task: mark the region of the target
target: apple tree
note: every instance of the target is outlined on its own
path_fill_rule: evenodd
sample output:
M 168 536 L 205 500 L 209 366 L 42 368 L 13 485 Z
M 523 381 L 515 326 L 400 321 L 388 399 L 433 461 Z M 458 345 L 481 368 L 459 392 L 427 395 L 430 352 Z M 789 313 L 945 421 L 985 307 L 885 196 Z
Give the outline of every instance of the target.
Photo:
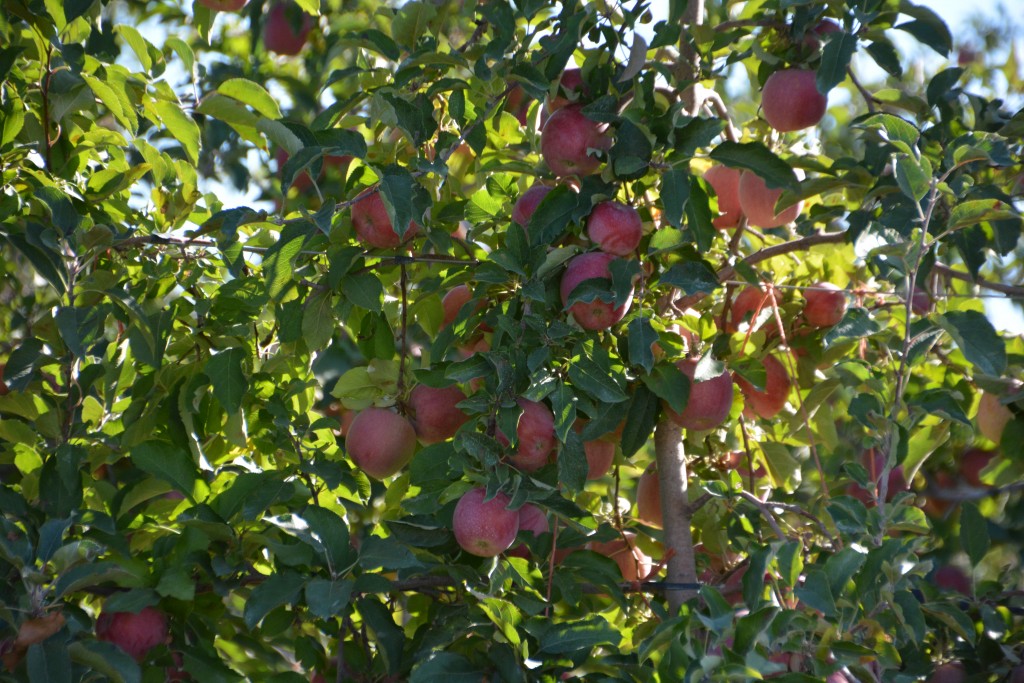
M 0 680 L 7 681 L 659 681 L 1024 681 L 1024 340 L 999 330 L 1021 316 L 1022 73 L 1004 26 L 956 41 L 936 12 L 906 0 L 793 1 L 283 0 L 6 0 L 0 20 L 0 272 Z

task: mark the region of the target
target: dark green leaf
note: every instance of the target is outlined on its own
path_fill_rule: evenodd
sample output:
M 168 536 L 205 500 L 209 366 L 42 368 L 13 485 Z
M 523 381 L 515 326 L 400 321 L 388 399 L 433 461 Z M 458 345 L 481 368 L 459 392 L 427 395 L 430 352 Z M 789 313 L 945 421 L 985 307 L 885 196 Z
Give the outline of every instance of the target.
M 381 196 L 389 218 L 396 233 L 400 236 L 404 236 L 411 222 L 419 223 L 431 203 L 429 194 L 413 177 L 408 170 L 396 165 L 389 165 L 384 170 L 380 185 Z
M 966 201 L 958 204 L 951 210 L 947 225 L 947 230 L 953 230 L 977 224 L 981 222 L 1004 219 L 1019 219 L 1018 214 L 1014 212 L 1011 205 L 997 199 L 983 199 Z
M 710 200 L 701 183 L 697 178 L 691 176 L 689 199 L 686 204 L 685 211 L 687 218 L 687 226 L 692 234 L 698 249 L 701 253 L 707 253 L 719 233 L 713 224 L 713 216 L 710 206 Z
M 915 6 L 911 12 L 905 8 L 910 3 L 906 3 L 900 7 L 902 12 L 911 16 L 918 16 L 916 20 L 893 26 L 894 28 L 902 30 L 912 35 L 919 41 L 930 47 L 944 57 L 948 55 L 952 49 L 952 37 L 947 26 L 938 15 L 931 10 L 921 6 Z
M 844 340 L 858 339 L 870 336 L 879 332 L 881 328 L 878 322 L 874 320 L 866 309 L 858 307 L 851 307 L 847 311 L 842 320 L 830 330 L 823 339 L 823 343 L 827 347 Z
M 10 355 L 3 371 L 3 379 L 10 388 L 21 391 L 25 389 L 33 379 L 36 366 L 41 359 L 41 354 L 44 344 L 37 338 L 27 338 L 18 345 Z
M 531 243 L 535 245 L 540 244 L 547 245 L 553 243 L 565 233 L 579 204 L 579 195 L 567 185 L 563 184 L 555 187 L 543 198 L 530 218 L 528 229 Z
M 346 276 L 341 282 L 340 287 L 342 292 L 353 304 L 374 312 L 381 312 L 383 303 L 384 291 L 381 281 L 374 275 L 370 273 L 357 273 Z M 333 315 L 331 319 L 333 326 Z
M 920 137 L 920 133 L 914 125 L 901 118 L 891 114 L 876 114 L 864 120 L 862 124 L 866 127 L 880 129 L 883 134 L 883 139 L 887 140 L 901 152 L 912 155 Z
M 672 227 L 682 228 L 682 220 L 690 195 L 690 174 L 683 170 L 673 169 L 662 174 L 661 181 L 661 197 L 664 209 L 664 218 Z
M 989 549 L 990 543 L 990 538 L 988 530 L 988 522 L 973 502 L 966 502 L 961 506 L 960 523 L 960 540 L 961 546 L 971 561 L 972 566 L 976 566 L 983 560 Z
M 588 464 L 583 443 L 578 433 L 570 430 L 557 457 L 558 475 L 559 482 L 571 492 L 578 492 L 582 490 L 587 478 Z
M 244 622 L 249 629 L 254 629 L 261 620 L 274 609 L 280 606 L 293 604 L 297 601 L 305 583 L 304 577 L 294 572 L 285 571 L 268 576 L 263 582 L 255 587 L 249 597 L 245 602 L 243 613 Z
M 142 470 L 171 484 L 174 488 L 187 496 L 191 497 L 198 474 L 190 452 L 169 442 L 150 440 L 131 448 L 131 461 Z
M 655 361 L 652 346 L 658 339 L 658 335 L 647 318 L 637 318 L 631 320 L 628 326 L 629 359 L 630 365 L 643 367 L 649 373 L 652 369 Z
M 878 66 L 894 77 L 899 78 L 903 75 L 903 70 L 900 62 L 899 55 L 893 45 L 887 41 L 883 41 L 879 40 L 868 45 L 866 49 L 869 54 L 874 60 Z
M 821 61 L 816 73 L 816 85 L 819 93 L 826 94 L 846 78 L 846 71 L 857 48 L 857 37 L 844 31 L 840 31 L 830 35 L 822 54 Z
M 795 589 L 796 596 L 808 606 L 821 612 L 827 617 L 835 617 L 838 613 L 833 595 L 830 588 L 829 578 L 821 568 L 815 566 L 807 568 L 805 582 Z
M 865 554 L 852 548 L 848 547 L 837 552 L 828 558 L 824 566 L 824 573 L 828 577 L 830 590 L 833 595 L 846 595 L 846 585 L 863 566 L 867 558 Z
M 660 283 L 680 288 L 686 295 L 709 294 L 721 287 L 717 274 L 711 264 L 704 260 L 697 261 L 685 261 L 677 263 L 661 276 Z
M 626 423 L 623 432 L 621 444 L 623 456 L 627 458 L 632 456 L 646 444 L 655 426 L 660 407 L 660 399 L 644 385 L 635 388 L 625 419 Z
M 767 188 L 781 188 L 795 191 L 799 190 L 799 180 L 791 167 L 783 160 L 761 143 L 738 143 L 727 141 L 720 143 L 709 156 L 714 160 L 727 166 L 751 171 L 765 180 Z
M 378 601 L 371 598 L 365 598 L 358 601 L 357 607 L 370 631 L 379 651 L 383 655 L 386 665 L 386 669 L 390 672 L 397 672 L 400 668 L 405 637 L 404 633 L 395 623 L 391 611 Z
M 58 228 L 64 236 L 69 236 L 79 227 L 81 219 L 70 199 L 66 194 L 53 187 L 39 187 L 34 191 L 33 195 L 41 200 L 49 211 L 54 226 Z
M 6 237 L 13 246 L 25 256 L 37 272 L 41 276 L 62 296 L 67 290 L 68 275 L 67 269 L 62 258 L 54 251 L 48 248 L 44 248 L 30 242 L 21 235 L 11 234 Z M 43 227 L 29 222 L 28 229 L 35 227 L 41 231 Z
M 902 154 L 897 156 L 894 172 L 898 185 L 905 195 L 917 202 L 924 198 L 930 189 L 931 175 L 925 167 L 910 155 Z
M 658 363 L 651 374 L 640 377 L 644 384 L 651 392 L 664 401 L 676 412 L 681 412 L 685 409 L 690 393 L 690 379 L 674 363 Z
M 91 639 L 81 639 L 66 645 L 71 660 L 107 677 L 114 683 L 140 683 L 142 679 L 140 665 L 121 648 L 113 643 Z
M 646 174 L 652 156 L 653 148 L 647 136 L 638 126 L 628 119 L 624 119 L 617 132 L 615 143 L 609 151 L 609 157 L 615 174 L 619 179 L 630 180 L 642 177 Z
M 59 637 L 52 637 L 43 642 L 31 645 L 28 649 L 27 656 L 27 663 L 28 679 L 30 683 L 72 683 L 72 665 L 66 642 Z
M 234 347 L 222 351 L 213 356 L 207 361 L 204 371 L 209 380 L 214 395 L 228 414 L 234 414 L 240 409 L 244 395 L 248 389 L 248 383 L 243 370 L 243 364 L 247 356 L 243 349 Z
M 570 361 L 568 374 L 571 381 L 580 389 L 588 393 L 600 401 L 610 403 L 625 402 L 628 398 L 616 381 L 609 367 L 603 367 L 596 362 L 584 356 L 579 356 Z
M 571 655 L 586 654 L 599 645 L 611 645 L 614 649 L 621 641 L 622 637 L 616 629 L 604 619 L 598 616 L 594 616 L 587 619 L 575 622 L 552 623 L 540 637 L 540 646 L 538 652 L 555 655 Z
M 1007 359 L 1005 343 L 986 316 L 978 311 L 953 311 L 938 317 L 938 323 L 951 335 L 965 357 L 970 362 L 982 373 L 993 376 L 1001 376 L 1006 368 Z
M 968 426 L 971 424 L 969 419 L 954 396 L 950 391 L 942 389 L 932 389 L 923 391 L 916 395 L 909 398 L 908 403 L 913 406 L 919 407 L 928 413 L 949 420 L 956 421 Z
M 338 514 L 329 509 L 317 506 L 312 506 L 305 509 L 302 513 L 302 518 L 308 523 L 310 533 L 316 544 L 315 549 L 324 556 L 332 573 L 339 573 L 353 563 L 353 550 L 349 542 L 349 532 L 346 523 Z
M 901 621 L 912 630 L 917 641 L 920 642 L 925 639 L 927 626 L 921 608 L 921 603 L 912 592 L 905 590 L 895 592 L 894 598 L 896 605 L 899 609 L 901 617 Z
M 351 580 L 331 580 L 319 578 L 312 578 L 305 585 L 305 599 L 310 611 L 318 617 L 329 620 L 341 617 L 349 602 L 354 584 Z
M 470 662 L 462 656 L 454 653 L 437 651 L 431 653 L 419 664 L 413 669 L 409 679 L 410 683 L 437 683 L 441 681 L 448 683 L 476 683 L 487 678 L 486 672 Z

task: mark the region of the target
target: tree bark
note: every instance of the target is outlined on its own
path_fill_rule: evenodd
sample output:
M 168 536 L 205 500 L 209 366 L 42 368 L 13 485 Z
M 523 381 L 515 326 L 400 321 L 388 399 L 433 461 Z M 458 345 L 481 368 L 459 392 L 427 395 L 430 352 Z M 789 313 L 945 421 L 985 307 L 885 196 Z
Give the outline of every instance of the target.
M 681 427 L 664 418 L 655 427 L 655 447 L 660 487 L 665 549 L 668 559 L 665 591 L 671 616 L 677 615 L 685 602 L 696 595 L 696 571 L 691 524 L 692 513 L 688 498 L 687 472 Z

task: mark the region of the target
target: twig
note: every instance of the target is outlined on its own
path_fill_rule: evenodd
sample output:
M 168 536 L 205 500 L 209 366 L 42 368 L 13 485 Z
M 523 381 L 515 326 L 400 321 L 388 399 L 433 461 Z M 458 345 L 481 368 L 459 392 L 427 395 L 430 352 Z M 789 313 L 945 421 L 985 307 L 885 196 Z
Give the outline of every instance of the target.
M 787 540 L 788 538 L 781 529 L 775 519 L 774 515 L 765 503 L 748 491 L 740 490 L 738 493 L 740 497 L 754 505 L 759 510 L 770 526 L 776 535 L 781 540 Z
M 981 277 L 974 278 L 968 273 L 958 271 L 944 264 L 935 263 L 931 266 L 931 270 L 946 277 L 956 279 L 970 283 L 982 288 L 1002 293 L 1014 297 L 1019 297 L 1024 298 L 1024 287 L 1004 284 L 987 280 Z
M 875 104 L 878 100 L 866 90 L 858 80 L 853 72 L 852 68 L 848 67 L 847 72 L 852 82 L 864 99 L 869 113 L 875 113 L 876 109 Z

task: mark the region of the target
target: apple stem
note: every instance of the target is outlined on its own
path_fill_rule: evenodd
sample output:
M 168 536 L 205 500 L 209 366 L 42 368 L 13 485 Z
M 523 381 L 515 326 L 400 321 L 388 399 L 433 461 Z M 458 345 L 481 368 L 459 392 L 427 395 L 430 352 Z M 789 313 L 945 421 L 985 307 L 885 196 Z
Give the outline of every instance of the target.
M 692 509 L 688 500 L 687 468 L 681 428 L 663 417 L 655 429 L 655 445 L 661 500 L 665 548 L 669 557 L 666 584 L 696 584 L 697 577 L 691 525 Z M 677 615 L 685 602 L 696 596 L 696 589 L 672 587 L 666 589 L 670 615 Z

